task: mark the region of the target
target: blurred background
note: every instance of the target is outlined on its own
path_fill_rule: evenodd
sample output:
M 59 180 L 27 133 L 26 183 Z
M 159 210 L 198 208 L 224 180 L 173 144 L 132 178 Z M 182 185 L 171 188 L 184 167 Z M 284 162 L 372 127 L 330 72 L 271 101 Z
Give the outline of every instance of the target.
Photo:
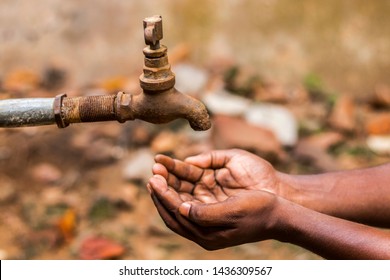
M 0 129 L 0 259 L 319 259 L 316 255 L 293 245 L 272 241 L 248 244 L 210 253 L 169 231 L 159 217 L 145 189 L 145 183 L 150 176 L 155 153 L 164 153 L 181 159 L 207 150 L 225 148 L 243 148 L 266 158 L 280 171 L 296 174 L 308 174 L 369 166 L 387 162 L 390 154 L 390 41 L 387 36 L 390 32 L 390 1 L 330 0 L 325 2 L 274 0 L 175 1 L 75 0 L 64 1 L 56 0 L 0 0 L 0 98 L 51 97 L 63 92 L 71 96 L 111 94 L 121 90 L 131 93 L 140 92 L 138 78 L 142 71 L 144 43 L 142 21 L 145 17 L 158 14 L 163 16 L 164 38 L 161 42 L 168 47 L 168 56 L 176 76 L 176 88 L 203 101 L 212 115 L 213 128 L 205 132 L 193 132 L 185 121 L 178 120 L 166 125 L 154 125 L 143 122 L 76 124 L 62 130 L 54 126 L 24 128 Z

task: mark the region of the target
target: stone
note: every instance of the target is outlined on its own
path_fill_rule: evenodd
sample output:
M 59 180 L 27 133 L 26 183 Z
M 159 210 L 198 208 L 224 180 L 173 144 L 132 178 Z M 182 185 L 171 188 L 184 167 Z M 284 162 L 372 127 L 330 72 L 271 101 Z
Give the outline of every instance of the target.
M 253 99 L 253 93 L 255 92 L 255 88 L 260 84 L 260 78 L 257 71 L 253 67 L 247 66 L 237 65 L 233 65 L 224 72 L 224 78 L 225 88 L 229 91 L 241 96 Z
M 154 155 L 149 149 L 145 148 L 144 149 L 140 149 L 134 152 L 125 162 L 124 167 L 122 172 L 123 174 L 123 178 L 130 181 L 136 180 L 140 180 L 146 182 L 152 175 L 152 167 L 154 163 Z
M 151 128 L 151 124 L 137 120 L 133 121 L 126 125 L 128 125 L 130 133 L 130 139 L 129 139 L 127 144 L 137 145 L 140 146 L 144 146 L 149 145 L 152 137 L 153 132 L 153 128 Z
M 40 202 L 46 206 L 51 206 L 65 202 L 64 201 L 64 196 L 63 189 L 59 188 L 45 188 L 41 191 L 40 196 Z
M 117 123 L 115 122 L 99 122 L 98 124 L 94 124 L 91 128 L 91 135 L 94 139 L 99 138 L 107 138 L 111 139 L 116 140 L 120 137 L 123 127 Z
M 347 132 L 353 131 L 356 127 L 356 107 L 354 101 L 352 97 L 348 95 L 341 95 L 337 100 L 332 110 L 331 114 L 329 118 L 329 122 L 330 126 L 336 129 L 343 131 L 349 131 Z
M 211 142 L 209 141 L 205 141 L 203 142 L 198 143 L 194 143 L 184 146 L 186 147 L 176 149 L 174 152 L 174 157 L 182 160 L 190 156 L 191 156 L 206 152 L 209 152 L 213 150 L 213 146 Z
M 206 106 L 212 113 L 217 114 L 222 114 L 230 116 L 239 116 L 244 114 L 251 104 L 251 100 L 240 96 L 234 95 L 225 90 L 217 90 L 219 91 L 209 93 L 204 96 L 202 101 L 204 102 Z
M 90 163 L 99 164 L 109 164 L 115 161 L 123 156 L 124 152 L 122 148 L 113 144 L 109 139 L 104 138 L 100 138 L 90 143 L 88 147 L 84 151 L 84 159 Z
M 259 104 L 254 104 L 250 106 L 245 113 L 245 119 L 251 124 L 264 128 L 268 129 L 274 133 L 278 140 L 282 145 L 288 146 L 292 146 L 296 144 L 298 137 L 298 125 L 296 120 L 294 116 L 288 109 L 283 106 L 265 103 Z
M 172 67 L 172 71 L 175 73 L 176 79 L 176 83 L 175 85 L 176 89 L 183 93 L 188 94 L 195 94 L 201 91 L 205 86 L 208 80 L 208 76 L 207 72 L 190 64 L 185 63 L 181 63 Z
M 43 184 L 47 185 L 54 184 L 58 183 L 62 177 L 63 174 L 62 174 L 61 170 L 52 164 L 51 163 L 43 162 L 44 163 L 40 163 L 33 167 L 32 171 L 31 171 L 33 179 L 37 182 Z
M 255 100 L 263 102 L 280 103 L 298 103 L 302 104 L 304 102 L 308 101 L 308 93 L 306 89 L 300 86 L 292 87 L 286 87 L 280 83 L 274 82 L 267 82 L 261 84 L 255 88 L 255 92 L 254 96 Z
M 389 156 L 390 154 L 390 134 L 388 135 L 369 135 L 366 141 L 368 146 L 370 150 L 379 155 Z
M 259 101 L 266 102 L 275 102 L 286 103 L 288 99 L 287 93 L 282 85 L 277 83 L 268 83 L 266 84 L 262 84 L 259 86 L 255 88 L 255 99 Z
M 303 138 L 300 142 L 301 144 L 304 143 L 308 145 L 317 147 L 323 150 L 327 150 L 332 147 L 340 143 L 345 140 L 345 138 L 341 133 L 337 132 L 330 131 L 328 132 L 324 132 L 316 134 Z
M 150 145 L 151 150 L 155 153 L 162 153 L 169 154 L 178 159 L 183 159 L 189 156 L 201 153 L 212 149 L 212 145 L 210 144 L 211 130 L 203 131 L 195 131 L 188 126 L 186 126 L 176 132 L 165 130 L 159 133 L 153 140 Z
M 132 184 L 128 185 L 124 185 L 119 188 L 118 192 L 118 196 L 113 198 L 117 205 L 124 206 L 124 208 L 129 209 L 133 208 L 136 204 L 138 200 L 140 193 L 140 189 L 135 185 Z
M 217 115 L 213 117 L 212 141 L 215 149 L 221 149 L 240 148 L 253 151 L 259 154 L 266 155 L 275 155 L 282 158 L 283 154 L 280 143 L 272 131 L 263 127 L 256 126 L 248 123 L 244 120 L 240 118 L 221 115 Z
M 126 183 L 120 185 L 115 188 L 105 188 L 99 191 L 99 193 L 101 196 L 106 198 L 116 206 L 120 208 L 129 210 L 133 208 L 136 204 L 139 199 L 140 191 L 139 187 L 135 184 L 130 183 Z
M 325 125 L 325 121 L 326 121 L 329 114 L 329 111 L 325 103 L 319 102 L 309 102 L 311 103 L 297 104 L 299 103 L 291 104 L 286 104 L 287 108 L 290 110 L 297 120 L 299 124 L 299 130 L 307 135 L 315 133 L 324 129 Z
M 344 140 L 344 136 L 337 132 L 325 132 L 300 139 L 295 147 L 293 152 L 295 157 L 299 160 L 306 162 L 308 162 L 323 171 L 333 171 L 339 169 L 339 164 L 328 152 L 329 148 L 337 144 L 342 142 Z
M 151 150 L 156 153 L 158 153 L 171 152 L 175 150 L 183 139 L 184 135 L 167 131 L 162 131 L 155 137 L 151 143 Z

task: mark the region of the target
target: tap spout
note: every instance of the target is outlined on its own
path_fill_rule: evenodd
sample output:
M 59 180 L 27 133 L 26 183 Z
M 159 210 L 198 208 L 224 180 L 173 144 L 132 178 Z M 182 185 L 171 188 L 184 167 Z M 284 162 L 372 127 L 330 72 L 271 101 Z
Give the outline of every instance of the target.
M 120 103 L 119 108 L 119 115 L 123 118 L 119 121 L 124 121 L 134 119 L 138 119 L 156 124 L 160 124 L 167 123 L 173 120 L 180 118 L 186 119 L 189 123 L 192 129 L 199 131 L 210 129 L 211 124 L 207 110 L 204 104 L 192 97 L 184 94 L 173 88 L 163 91 L 150 93 L 145 91 L 137 95 L 132 95 L 124 94 L 117 99 Z

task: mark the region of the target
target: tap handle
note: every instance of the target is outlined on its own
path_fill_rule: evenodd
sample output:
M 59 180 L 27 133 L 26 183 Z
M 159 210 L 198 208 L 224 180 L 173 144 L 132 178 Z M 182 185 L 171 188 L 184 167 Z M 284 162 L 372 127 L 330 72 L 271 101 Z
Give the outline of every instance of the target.
M 148 17 L 143 20 L 145 44 L 150 46 L 150 48 L 155 50 L 159 48 L 160 48 L 159 40 L 160 41 L 163 37 L 162 22 L 162 18 L 159 14 L 154 16 Z

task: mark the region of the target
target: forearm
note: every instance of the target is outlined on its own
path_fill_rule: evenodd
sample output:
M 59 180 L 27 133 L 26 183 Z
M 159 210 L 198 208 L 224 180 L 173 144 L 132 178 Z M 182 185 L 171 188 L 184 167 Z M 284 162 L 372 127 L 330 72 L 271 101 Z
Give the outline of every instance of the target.
M 294 176 L 278 173 L 283 185 L 280 192 L 281 196 L 289 200 L 316 211 L 330 215 L 377 226 L 390 227 L 390 164 L 359 170 L 344 171 L 314 175 L 300 175 Z
M 276 209 L 277 221 L 275 225 L 277 239 L 284 242 L 288 242 L 305 248 L 327 259 L 390 259 L 390 233 L 374 228 L 334 217 L 320 213 L 285 200 L 280 199 L 284 201 Z

